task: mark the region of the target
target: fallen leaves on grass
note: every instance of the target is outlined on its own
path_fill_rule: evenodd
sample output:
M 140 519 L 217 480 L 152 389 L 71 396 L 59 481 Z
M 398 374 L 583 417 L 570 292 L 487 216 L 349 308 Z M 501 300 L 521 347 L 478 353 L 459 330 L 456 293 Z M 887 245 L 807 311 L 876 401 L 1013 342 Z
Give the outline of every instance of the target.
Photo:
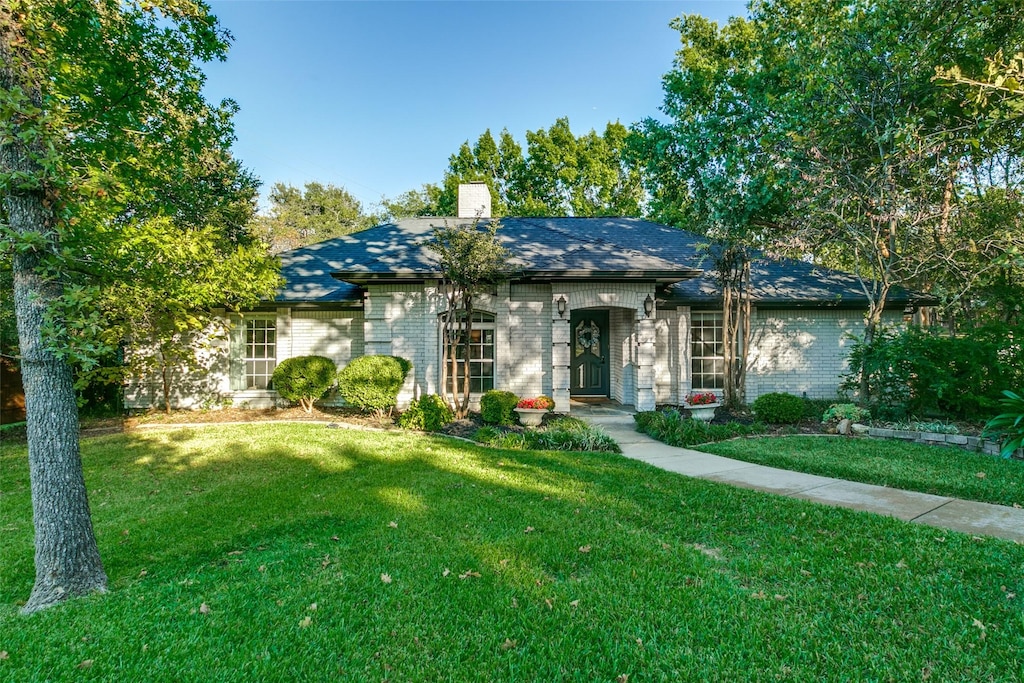
M 629 674 L 620 674 L 616 679 L 616 683 L 628 683 L 629 678 Z
M 581 600 L 578 599 L 574 600 L 569 603 L 571 607 L 575 608 L 579 606 L 580 601 Z
M 5 660 L 9 659 L 9 653 L 5 650 L 1 651 L 0 652 L 0 660 Z
M 515 648 L 517 645 L 517 640 L 506 638 L 504 642 L 501 645 L 501 649 L 506 651 Z
M 312 622 L 311 616 L 307 616 L 299 621 L 299 627 L 304 629 L 309 627 Z
M 987 629 L 984 623 L 976 618 L 972 618 L 972 625 L 979 629 L 979 640 L 986 640 L 986 633 Z
M 208 615 L 211 611 L 211 609 L 207 603 L 203 602 L 200 606 L 198 610 L 199 614 Z
M 94 660 L 92 659 L 87 659 L 80 662 L 77 666 L 77 668 L 82 669 L 87 669 L 93 666 Z
M 983 471 L 976 473 L 976 477 L 980 479 L 984 479 L 988 475 Z
M 390 521 L 387 525 L 391 528 L 398 528 L 398 524 L 397 521 Z
M 393 580 L 391 576 L 387 573 L 383 573 L 380 575 L 380 579 L 383 583 L 387 584 L 391 584 Z
M 449 576 L 451 574 L 451 570 L 447 568 L 445 568 L 442 573 L 442 576 L 445 577 Z
M 466 570 L 465 572 L 459 575 L 459 579 L 476 578 L 481 578 L 481 573 L 471 570 Z
M 308 606 L 309 611 L 317 611 L 318 609 L 318 605 L 315 601 Z
M 528 534 L 533 532 L 535 531 L 534 527 L 528 525 L 524 531 L 524 533 Z
M 578 549 L 580 553 L 590 553 L 592 549 L 592 545 L 585 545 L 578 548 Z

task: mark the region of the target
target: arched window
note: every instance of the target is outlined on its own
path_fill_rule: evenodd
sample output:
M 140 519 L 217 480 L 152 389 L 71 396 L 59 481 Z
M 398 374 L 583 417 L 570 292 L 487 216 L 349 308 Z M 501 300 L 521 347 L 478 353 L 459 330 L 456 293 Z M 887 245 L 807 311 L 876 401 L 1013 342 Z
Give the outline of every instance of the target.
M 495 315 L 487 312 L 473 312 L 469 343 L 469 383 L 471 393 L 482 393 L 494 388 L 495 372 Z M 459 380 L 466 376 L 466 368 L 461 349 L 466 335 L 465 314 L 462 313 L 455 329 L 453 349 L 456 356 Z

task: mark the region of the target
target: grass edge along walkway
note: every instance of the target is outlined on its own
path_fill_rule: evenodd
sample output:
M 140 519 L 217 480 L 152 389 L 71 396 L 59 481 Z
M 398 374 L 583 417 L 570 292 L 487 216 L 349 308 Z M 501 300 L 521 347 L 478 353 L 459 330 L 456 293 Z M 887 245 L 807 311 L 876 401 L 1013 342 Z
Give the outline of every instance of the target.
M 587 415 L 586 420 L 600 427 L 620 444 L 624 455 L 679 474 L 826 504 L 895 517 L 902 520 L 978 535 L 990 535 L 1024 544 L 1024 509 L 894 488 L 756 464 L 709 452 L 668 446 L 636 430 L 632 414 L 625 411 L 603 411 L 597 414 Z M 702 446 L 708 451 L 726 444 L 744 444 L 746 439 Z M 830 437 L 805 437 L 822 441 Z M 761 437 L 764 442 L 775 437 Z

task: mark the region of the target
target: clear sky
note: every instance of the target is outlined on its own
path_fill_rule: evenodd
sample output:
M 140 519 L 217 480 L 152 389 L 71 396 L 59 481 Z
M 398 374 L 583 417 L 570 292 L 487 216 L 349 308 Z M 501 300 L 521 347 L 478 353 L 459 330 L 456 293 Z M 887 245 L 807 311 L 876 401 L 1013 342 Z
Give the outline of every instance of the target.
M 669 70 L 680 39 L 667 23 L 679 14 L 698 13 L 720 21 L 745 13 L 745 2 L 732 0 L 678 1 L 532 1 L 306 2 L 223 0 L 211 2 L 213 11 L 235 38 L 227 62 L 207 65 L 207 96 L 214 101 L 229 97 L 237 102 L 235 154 L 269 186 L 278 181 L 300 186 L 310 180 L 344 186 L 369 210 L 381 199 L 440 180 L 449 158 L 467 138 L 472 142 L 488 127 L 495 135 L 505 127 L 522 143 L 525 131 L 549 127 L 558 117 L 567 116 L 577 136 L 616 119 L 627 125 L 660 112 L 662 75 Z

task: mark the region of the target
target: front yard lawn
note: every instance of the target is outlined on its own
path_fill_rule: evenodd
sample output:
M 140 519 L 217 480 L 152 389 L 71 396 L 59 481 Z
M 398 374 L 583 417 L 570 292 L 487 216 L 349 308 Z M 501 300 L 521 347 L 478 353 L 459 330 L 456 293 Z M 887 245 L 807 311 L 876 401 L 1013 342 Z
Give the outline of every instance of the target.
M 27 618 L 16 615 L 32 584 L 31 513 L 25 447 L 0 444 L 0 654 L 0 680 L 204 680 L 579 681 L 736 680 L 1020 680 L 1024 675 L 1024 547 L 677 476 L 615 454 L 502 451 L 416 434 L 359 432 L 300 424 L 252 424 L 131 433 L 86 439 L 82 448 L 93 513 L 112 593 L 78 600 Z
M 1024 461 L 1002 459 L 949 447 L 930 446 L 891 440 L 856 438 L 803 436 L 742 439 L 698 446 L 699 450 L 749 462 L 801 472 L 933 494 L 1005 505 L 1024 505 Z

